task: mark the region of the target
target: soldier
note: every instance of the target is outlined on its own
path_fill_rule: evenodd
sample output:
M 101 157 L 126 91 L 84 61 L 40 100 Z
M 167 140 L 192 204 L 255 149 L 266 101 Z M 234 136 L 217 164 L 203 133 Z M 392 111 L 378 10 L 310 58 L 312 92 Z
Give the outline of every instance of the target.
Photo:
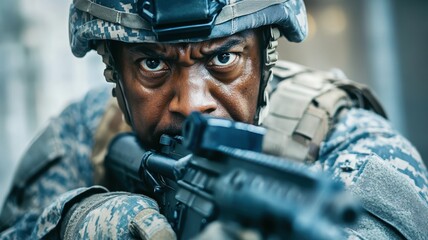
M 156 202 L 146 196 L 124 192 L 108 192 L 106 182 L 102 161 L 106 145 L 113 135 L 121 131 L 132 130 L 146 147 L 156 148 L 161 134 L 179 134 L 184 118 L 193 111 L 255 124 L 261 124 L 269 130 L 264 148 L 266 152 L 303 161 L 315 169 L 330 172 L 333 178 L 343 182 L 349 191 L 360 198 L 366 213 L 354 227 L 345 229 L 347 236 L 364 239 L 428 239 L 428 173 L 419 155 L 409 142 L 391 128 L 380 105 L 365 87 L 345 79 L 341 74 L 315 71 L 299 65 L 277 61 L 276 41 L 281 35 L 294 42 L 301 42 L 307 34 L 305 7 L 302 0 L 222 0 L 200 1 L 196 0 L 166 1 L 106 0 L 74 0 L 71 5 L 69 22 L 71 50 L 78 57 L 83 57 L 89 50 L 97 50 L 106 65 L 105 78 L 116 87 L 92 91 L 80 102 L 70 105 L 40 133 L 22 159 L 8 198 L 2 210 L 0 219 L 1 239 L 114 238 L 175 239 L 175 233 L 159 210 Z

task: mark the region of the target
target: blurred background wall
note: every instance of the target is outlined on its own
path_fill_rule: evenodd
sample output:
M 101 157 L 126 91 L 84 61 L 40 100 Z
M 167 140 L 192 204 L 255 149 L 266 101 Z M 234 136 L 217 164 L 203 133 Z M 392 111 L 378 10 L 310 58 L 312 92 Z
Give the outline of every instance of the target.
M 425 65 L 428 61 L 428 1 L 420 0 L 362 0 L 356 1 L 334 0 L 307 0 L 310 33 L 308 39 L 302 45 L 281 41 L 280 52 L 281 58 L 307 65 L 314 68 L 322 69 L 341 68 L 349 78 L 371 86 L 386 108 L 393 125 L 417 147 L 424 159 L 428 160 L 428 143 L 426 139 L 428 118 L 427 96 L 428 84 Z M 103 68 L 100 57 L 92 52 L 82 59 L 73 58 L 68 46 L 68 29 L 67 22 L 69 1 L 27 0 L 1 0 L 0 5 L 0 204 L 19 158 L 32 138 L 52 116 L 57 115 L 65 105 L 79 98 L 91 88 L 105 84 L 102 74 Z
M 68 42 L 68 9 L 71 1 L 31 0 L 0 0 L 0 7 L 0 207 L 7 188 L 11 182 L 11 177 L 16 168 L 16 164 L 31 140 L 47 122 L 49 118 L 58 114 L 69 103 L 82 97 L 89 89 L 105 83 L 103 76 L 103 67 L 100 57 L 92 52 L 82 59 L 75 58 L 69 49 Z

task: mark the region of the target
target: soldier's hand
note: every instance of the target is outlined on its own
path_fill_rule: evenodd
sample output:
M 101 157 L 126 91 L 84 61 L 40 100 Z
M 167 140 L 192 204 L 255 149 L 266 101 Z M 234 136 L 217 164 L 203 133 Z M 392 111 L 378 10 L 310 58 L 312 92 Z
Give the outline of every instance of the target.
M 61 235 L 63 239 L 146 239 L 176 239 L 175 234 L 164 216 L 160 214 L 157 203 L 152 199 L 145 196 L 121 192 L 106 193 L 96 194 L 89 197 L 74 205 L 67 213 L 61 225 Z

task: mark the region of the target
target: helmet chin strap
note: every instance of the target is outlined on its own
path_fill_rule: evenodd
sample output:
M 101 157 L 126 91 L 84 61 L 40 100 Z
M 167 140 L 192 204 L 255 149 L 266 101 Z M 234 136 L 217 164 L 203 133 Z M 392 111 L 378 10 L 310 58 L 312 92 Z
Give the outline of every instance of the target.
M 269 83 L 273 77 L 272 68 L 276 63 L 278 59 L 278 51 L 277 53 L 278 40 L 281 36 L 279 29 L 274 27 L 269 26 L 262 29 L 261 37 L 260 50 L 261 61 L 260 65 L 261 71 L 261 77 L 258 96 L 256 113 L 254 117 L 254 123 L 260 125 L 264 119 L 267 115 L 269 106 Z
M 132 129 L 135 129 L 131 111 L 130 110 L 129 106 L 124 89 L 123 82 L 120 75 L 118 71 L 118 67 L 115 61 L 111 51 L 111 46 L 109 41 L 103 41 L 98 44 L 97 49 L 97 53 L 102 56 L 103 61 L 106 65 L 106 69 L 104 71 L 104 75 L 107 82 L 111 82 L 116 84 L 115 88 L 113 88 L 112 93 L 113 97 L 116 97 L 119 105 L 124 115 L 125 121 L 130 125 Z

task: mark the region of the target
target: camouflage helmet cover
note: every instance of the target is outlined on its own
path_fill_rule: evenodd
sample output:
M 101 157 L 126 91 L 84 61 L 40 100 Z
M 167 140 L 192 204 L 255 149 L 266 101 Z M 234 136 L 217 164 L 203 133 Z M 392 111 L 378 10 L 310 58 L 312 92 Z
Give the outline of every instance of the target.
M 87 52 L 96 47 L 96 40 L 114 40 L 131 43 L 150 42 L 160 42 L 150 21 L 141 14 L 142 2 L 151 2 L 139 0 L 73 0 L 70 10 L 69 23 L 69 30 L 70 44 L 73 54 L 78 57 L 83 57 Z M 193 3 L 217 4 L 220 8 L 214 15 L 209 35 L 201 36 L 184 37 L 167 42 L 197 42 L 232 35 L 243 30 L 252 29 L 268 25 L 275 25 L 289 41 L 300 42 L 307 36 L 307 24 L 305 7 L 302 0 L 194 0 Z M 165 4 L 177 3 L 184 9 L 188 8 L 188 0 L 173 0 Z M 181 11 L 175 11 L 176 8 L 167 14 L 174 13 L 179 16 Z

